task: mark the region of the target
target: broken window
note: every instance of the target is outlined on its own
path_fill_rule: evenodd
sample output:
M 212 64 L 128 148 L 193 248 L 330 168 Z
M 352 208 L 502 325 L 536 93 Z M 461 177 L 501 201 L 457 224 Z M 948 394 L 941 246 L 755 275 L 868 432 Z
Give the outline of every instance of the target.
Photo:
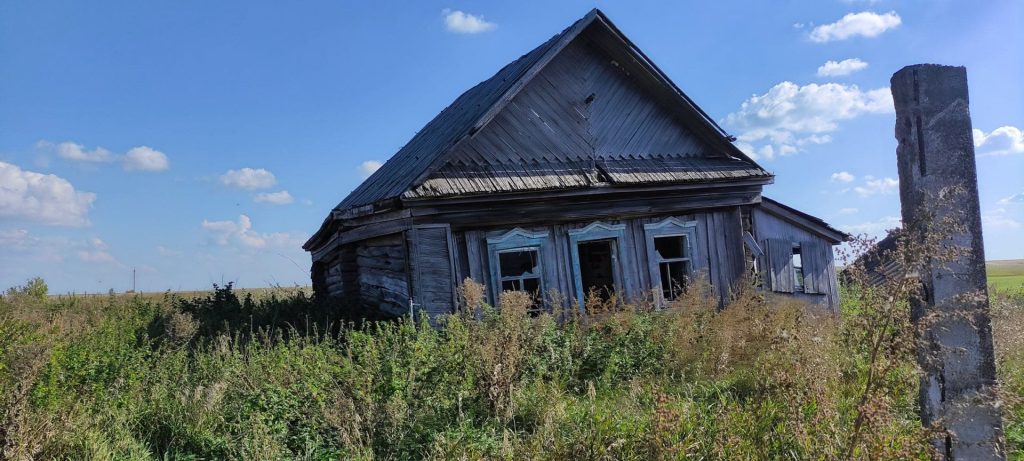
M 541 281 L 542 274 L 540 265 L 539 252 L 538 248 L 519 248 L 498 252 L 499 264 L 499 272 L 501 291 L 523 291 L 533 295 L 535 307 L 540 305 Z
M 611 299 L 616 290 L 615 281 L 615 240 L 595 240 L 578 243 L 578 265 L 584 297 L 595 295 L 606 302 Z
M 794 244 L 792 248 L 792 263 L 794 278 L 794 292 L 804 292 L 804 276 L 801 251 L 801 248 L 799 244 Z
M 686 236 L 681 235 L 654 237 L 654 245 L 661 285 L 663 300 L 674 300 L 685 290 L 687 277 L 690 271 L 690 260 Z
M 655 302 L 660 307 L 664 307 L 667 301 L 678 299 L 687 287 L 688 280 L 699 267 L 694 267 L 694 245 L 696 241 L 697 221 L 683 221 L 675 217 L 669 217 L 658 222 L 643 224 L 646 236 L 647 257 L 651 286 L 654 290 Z

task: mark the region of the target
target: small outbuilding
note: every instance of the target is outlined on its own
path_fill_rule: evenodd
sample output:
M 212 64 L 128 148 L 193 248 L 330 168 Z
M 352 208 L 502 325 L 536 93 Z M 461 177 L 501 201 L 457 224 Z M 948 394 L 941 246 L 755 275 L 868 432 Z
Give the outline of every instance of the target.
M 346 297 L 397 315 L 421 311 L 433 316 L 454 311 L 457 285 L 467 277 L 486 285 L 492 304 L 504 290 L 532 292 L 538 309 L 550 308 L 555 291 L 570 305 L 592 295 L 663 303 L 677 296 L 698 273 L 706 277 L 723 303 L 754 275 L 765 289 L 799 296 L 831 310 L 839 305 L 832 247 L 848 237 L 823 221 L 762 196 L 762 188 L 775 177 L 738 149 L 727 134 L 662 72 L 599 11 L 595 10 L 465 93 L 433 119 L 398 152 L 335 207 L 303 248 L 311 253 L 313 289 L 320 295 Z

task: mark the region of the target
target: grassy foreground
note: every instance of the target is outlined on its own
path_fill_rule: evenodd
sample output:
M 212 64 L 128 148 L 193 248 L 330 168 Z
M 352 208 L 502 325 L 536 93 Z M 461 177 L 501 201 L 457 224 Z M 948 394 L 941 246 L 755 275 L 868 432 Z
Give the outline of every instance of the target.
M 506 296 L 498 310 L 480 304 L 480 287 L 465 286 L 462 300 L 478 314 L 449 317 L 443 331 L 407 322 L 348 322 L 345 306 L 314 301 L 301 292 L 240 297 L 229 286 L 198 297 L 148 296 L 47 297 L 44 284 L 32 283 L 10 290 L 0 303 L 0 459 L 724 459 L 928 459 L 927 436 L 916 417 L 917 376 L 907 327 L 878 336 L 877 324 L 902 316 L 857 302 L 861 297 L 848 295 L 842 318 L 818 315 L 795 301 L 750 292 L 719 313 L 697 288 L 668 310 L 655 312 L 643 307 L 588 306 L 586 319 L 568 312 L 530 318 L 524 297 Z M 1024 449 L 1024 294 L 994 296 L 993 309 L 1009 449 L 1021 458 Z

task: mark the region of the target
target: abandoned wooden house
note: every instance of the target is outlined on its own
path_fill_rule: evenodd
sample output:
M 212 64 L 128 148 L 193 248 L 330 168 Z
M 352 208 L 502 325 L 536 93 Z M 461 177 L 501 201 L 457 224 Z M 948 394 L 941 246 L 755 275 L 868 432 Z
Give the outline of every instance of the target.
M 833 310 L 839 302 L 832 247 L 847 236 L 814 217 L 763 197 L 761 189 L 775 177 L 739 150 L 728 135 L 663 73 L 599 11 L 595 10 L 460 96 L 330 212 L 320 228 L 303 246 L 312 256 L 312 280 L 316 293 L 359 300 L 393 314 L 425 312 L 432 316 L 453 311 L 458 283 L 468 277 L 486 286 L 493 304 L 504 290 L 522 290 L 535 294 L 537 308 L 550 307 L 554 291 L 570 304 L 591 294 L 630 301 L 645 298 L 661 304 L 677 296 L 686 283 L 699 275 L 706 277 L 723 304 L 750 273 L 758 273 L 766 289 L 802 297 Z

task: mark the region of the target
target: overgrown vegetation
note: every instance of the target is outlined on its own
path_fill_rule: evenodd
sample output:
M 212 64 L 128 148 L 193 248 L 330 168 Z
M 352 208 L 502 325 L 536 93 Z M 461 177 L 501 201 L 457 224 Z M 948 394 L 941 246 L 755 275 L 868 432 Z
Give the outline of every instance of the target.
M 39 279 L 9 290 L 0 301 L 0 439 L 5 459 L 480 459 L 847 459 L 928 459 L 927 437 L 916 415 L 917 374 L 904 317 L 861 293 L 847 292 L 840 318 L 790 300 L 750 290 L 720 312 L 699 285 L 665 311 L 594 303 L 584 317 L 574 310 L 530 317 L 530 297 L 508 294 L 497 309 L 483 304 L 481 287 L 468 284 L 462 289 L 463 314 L 448 318 L 441 330 L 405 321 L 352 323 L 338 315 L 348 308 L 296 295 L 239 298 L 229 284 L 203 297 L 187 299 L 171 296 L 47 297 L 44 283 Z M 1024 293 L 995 295 L 993 308 L 1009 448 L 1020 458 L 1024 450 L 1024 341 Z

